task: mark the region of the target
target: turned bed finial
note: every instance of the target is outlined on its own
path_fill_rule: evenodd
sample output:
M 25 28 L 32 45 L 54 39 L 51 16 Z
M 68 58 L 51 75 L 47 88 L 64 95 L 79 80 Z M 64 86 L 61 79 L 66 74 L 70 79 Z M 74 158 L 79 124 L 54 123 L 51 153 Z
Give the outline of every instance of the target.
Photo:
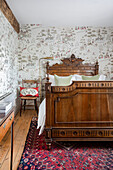
M 99 72 L 99 68 L 98 61 L 97 59 L 95 66 L 95 74 L 97 75 Z
M 49 72 L 48 74 L 49 67 L 49 63 L 48 60 L 46 65 L 47 77 L 47 82 L 49 82 Z
M 75 61 L 75 55 L 73 53 L 70 58 L 70 61 L 73 62 Z

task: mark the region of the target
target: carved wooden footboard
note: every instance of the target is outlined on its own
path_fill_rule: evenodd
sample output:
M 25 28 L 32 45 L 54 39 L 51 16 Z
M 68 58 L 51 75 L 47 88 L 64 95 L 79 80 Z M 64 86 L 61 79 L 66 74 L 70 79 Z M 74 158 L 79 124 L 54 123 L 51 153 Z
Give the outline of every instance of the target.
M 108 141 L 113 140 L 113 82 L 111 81 L 75 81 L 69 86 L 51 86 L 51 83 L 47 82 L 46 85 L 46 123 L 45 127 L 46 133 L 46 141 L 49 148 L 51 146 L 51 142 L 52 140 L 59 141 L 78 141 L 82 140 L 91 141 Z M 82 66 L 81 69 L 78 69 L 79 72 L 83 71 Z M 54 66 L 50 68 L 53 70 Z M 74 72 L 77 69 L 73 69 Z M 94 69 L 95 75 L 96 73 Z M 85 71 L 85 75 L 87 75 L 86 73 Z M 68 68 L 67 71 L 68 73 Z
M 73 82 L 72 86 L 66 87 L 51 87 L 49 83 L 46 84 L 46 92 L 47 106 L 46 115 L 46 140 L 49 145 L 52 140 L 60 141 L 64 141 L 71 140 L 69 141 L 88 140 L 98 141 L 105 140 L 113 140 L 113 83 L 112 81 L 108 81 L 106 82 Z

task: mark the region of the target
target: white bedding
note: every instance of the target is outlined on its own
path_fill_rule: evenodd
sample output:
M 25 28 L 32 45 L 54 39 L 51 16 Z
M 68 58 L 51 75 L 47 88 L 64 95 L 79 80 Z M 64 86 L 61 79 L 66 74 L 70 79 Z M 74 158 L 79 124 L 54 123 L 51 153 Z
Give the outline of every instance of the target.
M 72 76 L 70 83 L 71 85 L 73 81 L 85 81 L 82 79 L 82 75 L 75 74 L 73 75 Z M 56 85 L 55 80 L 55 79 L 54 75 L 50 75 L 49 73 L 49 82 L 51 82 L 51 86 L 55 86 Z M 100 76 L 99 74 L 99 78 L 98 81 L 105 81 L 106 80 L 106 76 L 101 74 Z M 58 77 L 63 79 L 65 77 L 70 77 L 68 76 L 59 76 L 55 75 Z M 88 77 L 92 77 L 92 78 L 96 76 L 98 75 L 96 75 L 94 76 L 86 76 Z M 90 80 L 85 80 L 88 81 Z M 65 87 L 65 82 L 64 85 Z M 47 76 L 47 75 L 46 74 L 46 76 Z M 94 80 L 95 80 L 96 79 L 94 79 Z M 65 81 L 65 80 L 64 79 L 64 81 Z M 92 79 L 92 80 L 93 80 L 93 79 Z
M 38 124 L 37 129 L 41 128 L 40 129 L 39 134 L 40 136 L 43 132 L 45 123 L 46 115 L 46 99 L 44 99 L 40 105 L 39 108 L 38 120 Z

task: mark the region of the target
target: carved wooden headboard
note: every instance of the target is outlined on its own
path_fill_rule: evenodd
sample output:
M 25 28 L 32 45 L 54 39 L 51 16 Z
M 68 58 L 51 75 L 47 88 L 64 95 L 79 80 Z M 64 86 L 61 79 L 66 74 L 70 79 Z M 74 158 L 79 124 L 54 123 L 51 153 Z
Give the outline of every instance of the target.
M 80 58 L 75 58 L 75 56 L 73 53 L 70 58 L 64 58 L 62 61 L 61 59 L 62 63 L 60 64 L 56 63 L 55 65 L 51 66 L 49 66 L 49 62 L 47 62 L 47 74 L 52 74 L 52 75 L 56 74 L 60 76 L 66 76 L 75 74 L 84 75 L 91 76 L 89 75 L 94 75 L 98 74 L 98 72 L 99 66 L 97 61 L 96 64 L 85 63 L 84 65 L 82 62 L 85 61 Z

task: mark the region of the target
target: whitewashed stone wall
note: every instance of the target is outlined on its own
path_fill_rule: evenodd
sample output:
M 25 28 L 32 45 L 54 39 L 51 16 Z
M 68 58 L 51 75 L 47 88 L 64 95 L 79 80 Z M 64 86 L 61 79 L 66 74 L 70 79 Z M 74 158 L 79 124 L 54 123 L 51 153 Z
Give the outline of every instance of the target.
M 16 98 L 18 83 L 17 74 L 18 76 L 17 66 L 18 56 L 17 51 L 18 35 L 12 27 L 1 11 L 0 12 L 0 96 L 8 92 L 13 92 L 15 97 Z
M 53 62 L 51 59 L 50 63 L 52 64 L 56 62 L 59 62 L 60 59 L 66 57 L 70 57 L 73 52 L 77 58 L 81 58 L 85 60 L 85 62 L 90 62 L 92 63 L 97 61 L 98 59 L 99 65 L 99 70 L 100 74 L 105 74 L 108 78 L 109 79 L 113 77 L 113 27 L 64 27 L 66 28 L 61 27 L 57 28 L 58 27 L 45 27 L 41 25 L 32 24 L 30 25 L 21 25 L 21 30 L 19 35 L 18 56 L 18 64 L 19 78 L 19 82 L 21 82 L 21 79 L 37 79 L 39 76 L 39 59 L 45 57 L 52 57 L 54 58 Z M 44 76 L 44 66 L 45 60 L 40 60 L 41 70 L 41 76 Z

